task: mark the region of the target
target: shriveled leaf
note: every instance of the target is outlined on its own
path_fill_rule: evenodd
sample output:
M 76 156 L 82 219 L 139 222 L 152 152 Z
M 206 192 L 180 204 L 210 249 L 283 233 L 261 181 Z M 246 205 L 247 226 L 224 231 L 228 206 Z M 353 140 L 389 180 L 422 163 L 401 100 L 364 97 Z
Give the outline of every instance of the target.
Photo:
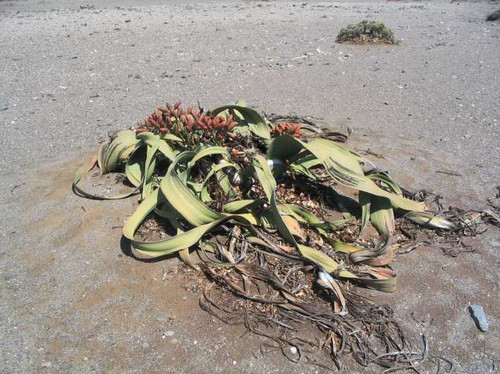
M 367 267 L 362 269 L 364 273 L 373 277 L 373 278 L 362 277 L 361 283 L 365 286 L 369 288 L 377 290 L 377 291 L 391 293 L 396 291 L 397 276 L 391 269 L 387 268 L 377 268 Z
M 447 230 L 454 230 L 458 228 L 456 224 L 442 217 L 438 216 L 433 213 L 429 212 L 421 212 L 413 211 L 406 214 L 404 217 L 420 225 L 429 227 L 433 228 L 437 228 Z
M 363 264 L 377 267 L 386 265 L 392 262 L 394 258 L 394 251 L 389 242 L 380 249 L 365 249 L 351 253 L 349 258 L 353 263 L 358 264 Z
M 303 231 L 302 230 L 298 221 L 294 218 L 290 216 L 283 216 L 282 218 L 291 234 L 303 240 L 305 240 L 305 236 Z
M 322 270 L 319 270 L 318 276 L 317 283 L 322 287 L 331 291 L 335 295 L 336 299 L 333 303 L 333 308 L 335 312 L 341 315 L 345 315 L 348 314 L 346 304 L 346 300 L 339 285 L 335 279 L 329 274 Z

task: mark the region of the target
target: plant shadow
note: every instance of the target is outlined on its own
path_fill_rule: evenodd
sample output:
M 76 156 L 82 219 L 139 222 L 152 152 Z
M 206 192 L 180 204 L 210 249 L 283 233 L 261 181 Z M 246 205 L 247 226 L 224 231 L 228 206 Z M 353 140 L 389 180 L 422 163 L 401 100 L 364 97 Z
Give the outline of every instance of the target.
M 175 258 L 175 254 L 166 255 L 157 257 L 142 257 L 138 256 L 134 252 L 133 248 L 129 239 L 124 236 L 122 236 L 120 240 L 120 248 L 122 252 L 125 256 L 133 258 L 135 260 L 146 263 L 154 263 L 167 260 L 167 259 L 171 259 Z

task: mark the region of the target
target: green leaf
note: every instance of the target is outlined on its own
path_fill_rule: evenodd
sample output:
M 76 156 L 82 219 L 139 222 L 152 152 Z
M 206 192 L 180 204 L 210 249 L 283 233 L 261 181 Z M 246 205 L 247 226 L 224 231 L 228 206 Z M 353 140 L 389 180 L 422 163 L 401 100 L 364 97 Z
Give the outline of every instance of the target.
M 89 171 L 93 169 L 97 161 L 97 157 L 98 156 L 94 155 L 84 164 L 76 171 L 73 180 L 73 186 L 75 186 Z
M 136 137 L 136 133 L 131 130 L 125 130 L 117 133 L 103 152 L 103 154 L 100 158 L 101 169 L 103 174 L 105 174 L 116 170 L 118 166 L 122 164 L 128 158 L 135 148 L 139 141 Z
M 330 222 L 326 222 L 321 220 L 313 214 L 306 210 L 299 207 L 299 206 L 292 204 L 280 204 L 279 207 L 281 209 L 283 205 L 286 205 L 288 213 L 290 213 L 301 222 L 305 222 L 317 228 L 323 230 L 319 232 L 323 233 L 322 231 L 327 230 L 327 231 L 342 226 L 351 221 L 350 219 L 344 219 Z
M 276 186 L 276 182 L 265 158 L 259 155 L 256 155 L 253 160 L 253 164 L 257 177 L 266 194 L 268 200 L 270 204 L 273 215 L 273 222 L 284 239 L 289 243 L 298 246 L 293 236 L 288 227 L 282 218 L 277 205 L 275 192 Z
M 314 248 L 298 244 L 298 248 L 302 256 L 315 264 L 320 266 L 329 273 L 336 271 L 339 267 L 338 263 L 326 254 Z
M 111 139 L 107 139 L 109 140 L 104 141 L 99 147 L 97 154 L 97 162 L 98 166 L 102 171 L 106 151 L 108 146 L 111 141 Z
M 359 203 L 361 207 L 362 211 L 361 225 L 360 234 L 362 233 L 367 226 L 370 220 L 370 207 L 371 201 L 370 197 L 371 195 L 366 193 L 360 190 L 358 200 L 359 198 Z
M 212 165 L 211 169 L 210 170 L 207 174 L 202 183 L 202 186 L 205 186 L 208 182 L 210 178 L 211 178 L 218 173 L 216 172 L 222 171 L 222 170 L 227 168 L 232 169 L 238 169 L 238 165 L 232 163 L 227 162 L 223 163 L 217 164 Z
M 79 168 L 75 174 L 73 180 L 72 185 L 72 189 L 74 193 L 82 197 L 98 200 L 114 200 L 123 199 L 131 196 L 140 192 L 139 187 L 127 193 L 114 196 L 104 196 L 90 193 L 82 189 L 77 184 L 93 169 L 97 162 L 98 157 L 99 156 L 95 155 L 86 163 Z
M 351 173 L 363 176 L 363 171 L 357 159 L 350 151 L 338 144 L 330 140 L 319 138 L 315 138 L 307 143 L 299 141 L 303 146 L 313 154 L 324 164 L 329 161 L 333 160 Z
M 357 252 L 363 250 L 367 249 L 366 248 L 353 245 L 342 242 L 337 240 L 332 240 L 334 241 L 330 241 L 330 243 L 335 249 L 337 251 L 345 253 L 352 253 Z
M 246 123 L 250 131 L 257 136 L 265 139 L 269 139 L 271 138 L 269 126 L 266 123 L 263 117 L 256 111 L 248 107 L 237 105 L 226 105 L 217 108 L 211 111 L 211 114 L 215 116 L 224 111 L 229 110 L 233 110 L 239 112 Z
M 395 227 L 395 222 L 394 215 L 391 203 L 389 200 L 383 197 L 375 196 L 371 196 L 370 217 L 372 224 L 381 236 L 387 241 L 394 235 Z
M 136 240 L 134 236 L 136 231 L 148 214 L 161 204 L 165 199 L 160 189 L 155 189 L 139 206 L 134 213 L 126 222 L 123 228 L 123 234 L 139 252 L 151 257 L 157 257 L 172 254 L 188 248 L 196 244 L 206 234 L 224 222 L 231 219 L 247 224 L 256 224 L 250 215 L 228 215 L 214 221 L 199 226 L 187 231 L 180 233 L 173 237 L 159 241 L 147 242 Z
M 155 139 L 151 145 L 147 147 L 146 155 L 146 159 L 144 165 L 143 177 L 142 184 L 142 190 L 141 194 L 143 199 L 152 191 L 151 179 L 156 165 L 156 161 L 155 157 L 159 147 L 159 143 L 164 142 L 159 138 Z
M 125 173 L 129 182 L 133 184 L 135 187 L 139 187 L 143 178 L 143 172 L 145 164 L 146 158 L 146 146 L 139 146 L 133 153 L 127 161 L 125 168 Z
M 239 213 L 243 211 L 248 212 L 257 207 L 262 205 L 267 201 L 264 199 L 250 199 L 246 200 L 238 200 L 231 202 L 228 203 L 223 206 L 223 211 L 229 213 Z
M 281 135 L 273 139 L 269 145 L 267 152 L 267 158 L 271 160 L 276 159 L 283 161 L 289 160 L 291 157 L 296 155 L 304 148 L 301 144 L 297 142 L 292 140 L 290 135 Z M 317 157 L 313 156 L 315 159 Z
M 186 151 L 178 155 L 169 167 L 166 176 L 161 180 L 160 187 L 163 194 L 169 202 L 191 225 L 196 226 L 203 225 L 220 219 L 225 216 L 214 211 L 209 208 L 191 192 L 191 191 L 181 180 L 176 172 L 176 168 L 179 163 L 191 161 L 196 156 L 195 152 Z
M 183 142 L 183 139 L 182 139 L 177 136 L 173 134 L 163 134 L 159 136 L 161 137 L 160 138 L 164 140 L 168 140 L 178 142 Z
M 402 191 L 396 182 L 395 182 L 385 174 L 379 173 L 371 173 L 366 176 L 372 180 L 373 180 L 381 182 L 382 186 L 390 190 L 394 193 L 398 195 L 403 195 Z
M 222 155 L 225 159 L 229 158 L 229 154 L 226 148 L 225 147 L 215 146 L 209 146 L 211 147 L 207 147 L 203 148 L 195 154 L 195 155 L 188 164 L 188 169 L 192 168 L 195 164 L 197 162 L 203 158 L 209 156 L 218 155 Z
M 380 188 L 369 178 L 364 175 L 361 167 L 355 155 L 340 145 L 332 141 L 326 139 L 316 138 L 307 143 L 289 135 L 283 135 L 282 137 L 291 144 L 295 142 L 301 145 L 320 160 L 328 173 L 338 182 L 348 187 L 360 190 L 368 193 L 374 195 L 388 198 L 395 206 L 404 210 L 415 211 L 423 211 L 425 208 L 424 204 L 407 199 L 399 195 L 391 193 Z M 280 142 L 286 141 L 281 138 Z

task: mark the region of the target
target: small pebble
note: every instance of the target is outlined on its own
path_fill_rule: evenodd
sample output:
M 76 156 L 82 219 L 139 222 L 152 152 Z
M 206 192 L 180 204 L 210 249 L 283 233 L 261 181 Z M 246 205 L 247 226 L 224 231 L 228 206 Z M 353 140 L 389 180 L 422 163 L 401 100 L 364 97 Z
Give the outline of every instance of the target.
M 475 322 L 478 329 L 484 332 L 488 331 L 489 326 L 486 317 L 484 310 L 482 306 L 477 304 L 476 304 L 469 306 L 470 312 L 472 317 Z
M 291 353 L 295 355 L 295 353 L 296 355 L 298 351 L 296 347 L 293 346 L 291 347 L 290 348 Z
M 40 365 L 43 366 L 41 367 L 48 368 L 52 366 L 51 362 L 44 362 Z
M 164 331 L 162 338 L 163 339 L 170 337 L 172 337 L 174 335 L 174 331 L 170 330 L 165 332 Z

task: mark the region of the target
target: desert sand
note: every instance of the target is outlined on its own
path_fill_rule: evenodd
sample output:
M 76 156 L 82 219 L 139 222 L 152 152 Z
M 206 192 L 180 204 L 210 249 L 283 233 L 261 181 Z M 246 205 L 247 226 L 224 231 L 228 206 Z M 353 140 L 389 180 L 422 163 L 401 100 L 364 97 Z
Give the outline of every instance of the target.
M 468 209 L 487 209 L 487 198 L 495 197 L 500 173 L 499 130 L 500 86 L 500 23 L 486 22 L 486 15 L 500 7 L 495 1 L 149 1 L 0 0 L 0 124 L 3 130 L 0 151 L 0 231 L 3 241 L 0 251 L 0 373 L 322 373 L 323 369 L 303 363 L 293 364 L 276 351 L 261 355 L 262 338 L 244 334 L 243 328 L 218 322 L 198 308 L 199 287 L 190 287 L 191 273 L 178 270 L 178 261 L 140 262 L 126 255 L 120 245 L 120 228 L 136 201 L 100 202 L 79 199 L 70 190 L 73 172 L 109 133 L 135 124 L 166 101 L 200 102 L 207 108 L 241 98 L 260 111 L 311 115 L 334 129 L 354 130 L 348 144 L 355 149 L 385 156 L 371 158 L 409 190 L 426 188 L 442 195 L 446 204 Z M 472 250 L 451 258 L 435 247 L 421 247 L 396 259 L 394 267 L 399 276 L 399 290 L 393 294 L 369 293 L 377 301 L 389 303 L 408 332 L 427 335 L 431 357 L 442 356 L 453 363 L 452 373 L 488 373 L 496 370 L 500 342 L 498 324 L 498 268 L 499 230 L 493 229 L 470 242 Z M 334 41 L 341 27 L 365 19 L 381 21 L 394 30 L 400 45 L 341 45 Z M 484 306 L 490 326 L 488 333 L 478 331 L 466 308 L 475 302 Z M 380 373 L 380 367 L 362 368 L 351 363 L 345 373 Z M 418 369 L 423 373 L 436 373 L 436 361 L 431 358 Z

